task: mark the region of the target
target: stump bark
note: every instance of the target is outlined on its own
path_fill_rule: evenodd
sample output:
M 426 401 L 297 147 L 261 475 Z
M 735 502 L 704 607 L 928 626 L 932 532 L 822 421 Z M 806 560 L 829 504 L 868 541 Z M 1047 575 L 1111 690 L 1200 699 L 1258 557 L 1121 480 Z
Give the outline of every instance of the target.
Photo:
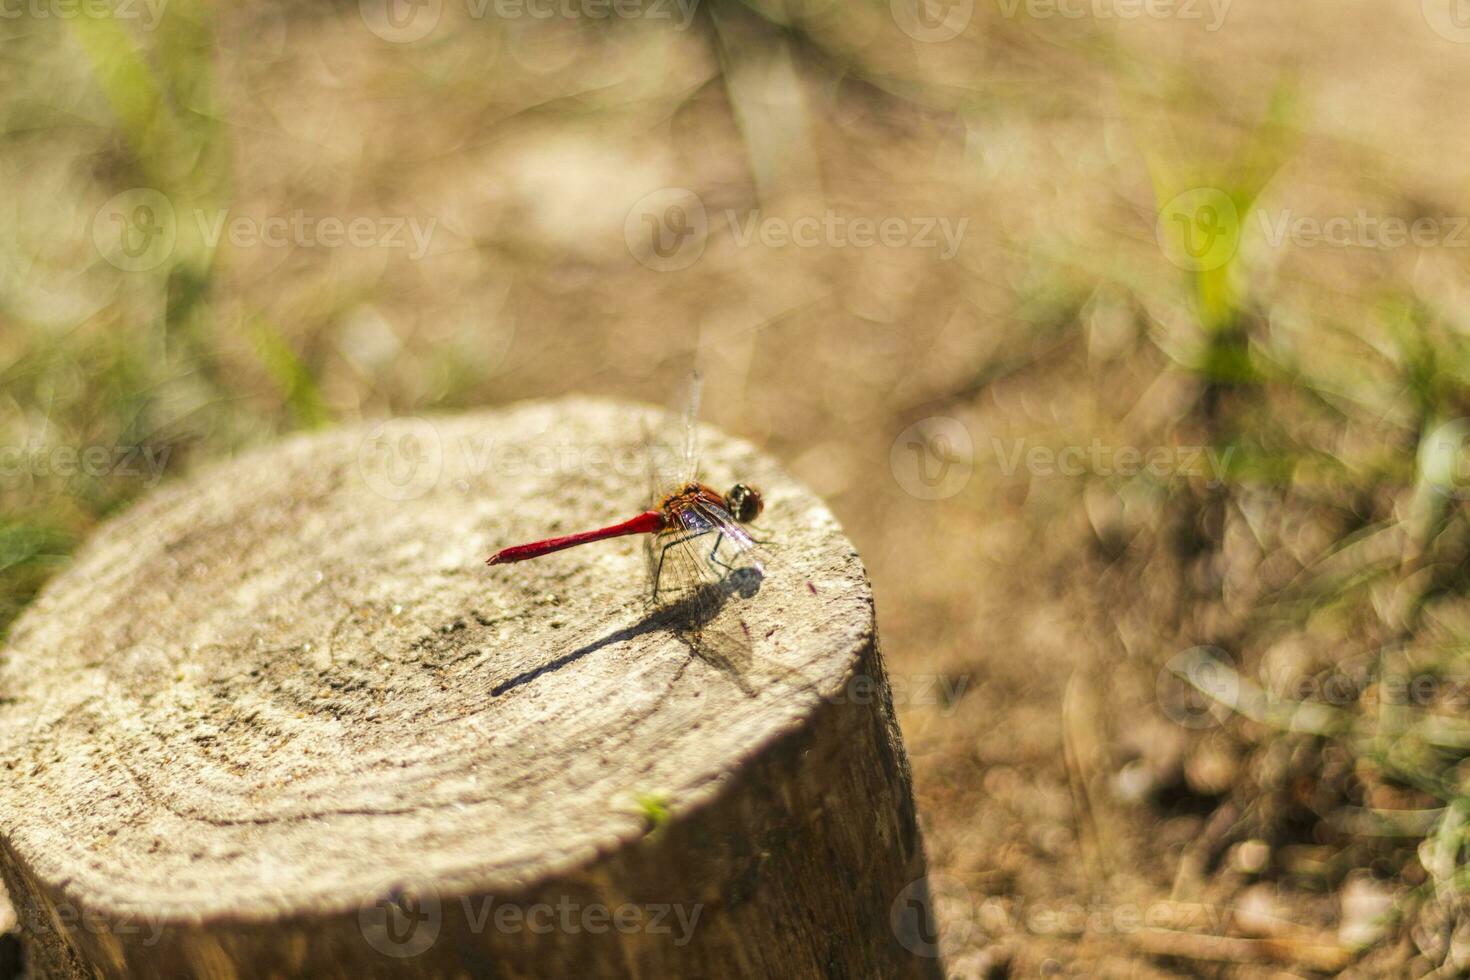
M 704 430 L 703 476 L 720 488 L 739 478 L 763 487 L 769 504 L 760 525 L 778 565 L 737 608 L 750 659 L 732 672 L 647 608 L 642 542 L 629 538 L 578 548 L 516 566 L 486 568 L 484 557 L 505 544 L 601 525 L 631 515 L 646 502 L 642 407 L 582 399 L 428 420 L 411 418 L 294 439 L 167 485 L 103 527 L 17 624 L 0 661 L 0 871 L 14 901 L 33 970 L 40 976 L 940 977 L 909 775 L 876 640 L 871 596 L 861 563 L 825 506 L 749 446 Z

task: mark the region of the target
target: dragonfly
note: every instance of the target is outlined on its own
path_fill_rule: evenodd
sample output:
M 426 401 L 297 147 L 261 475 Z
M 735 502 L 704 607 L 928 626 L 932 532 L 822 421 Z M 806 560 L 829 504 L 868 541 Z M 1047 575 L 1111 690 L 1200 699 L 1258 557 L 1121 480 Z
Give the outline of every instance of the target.
M 649 463 L 651 506 L 634 517 L 605 527 L 503 548 L 486 561 L 491 566 L 526 561 L 571 548 L 625 536 L 645 535 L 651 605 L 674 620 L 695 652 L 730 673 L 746 693 L 751 693 L 736 664 L 750 660 L 748 629 L 720 613 L 733 593 L 748 598 L 765 575 L 770 559 L 749 528 L 764 512 L 765 498 L 751 483 L 737 482 L 725 493 L 700 480 L 697 421 L 701 382 L 697 374 L 691 384 L 688 405 L 682 419 L 682 453 L 670 452 L 671 439 L 657 440 L 645 428 L 644 441 Z

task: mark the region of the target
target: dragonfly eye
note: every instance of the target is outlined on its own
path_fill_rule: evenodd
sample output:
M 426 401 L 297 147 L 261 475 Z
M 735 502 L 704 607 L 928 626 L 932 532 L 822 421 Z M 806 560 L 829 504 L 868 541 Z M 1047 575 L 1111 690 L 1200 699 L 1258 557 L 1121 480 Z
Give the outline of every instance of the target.
M 741 523 L 748 523 L 757 519 L 762 512 L 764 503 L 760 492 L 753 487 L 737 482 L 726 495 L 726 503 L 731 514 Z

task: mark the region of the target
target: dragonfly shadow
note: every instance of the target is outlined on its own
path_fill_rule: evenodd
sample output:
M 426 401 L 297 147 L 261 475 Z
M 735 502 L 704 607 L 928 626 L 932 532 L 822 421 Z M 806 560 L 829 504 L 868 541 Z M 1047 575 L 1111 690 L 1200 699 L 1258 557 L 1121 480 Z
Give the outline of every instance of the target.
M 743 567 L 736 569 L 720 582 L 705 584 L 652 610 L 637 622 L 569 652 L 547 663 L 523 672 L 491 688 L 491 697 L 498 697 L 569 665 L 598 650 L 645 634 L 663 631 L 673 632 L 697 655 L 702 655 L 698 639 L 704 628 L 718 618 L 728 602 L 735 596 L 748 600 L 759 591 L 763 583 L 763 575 L 759 568 Z

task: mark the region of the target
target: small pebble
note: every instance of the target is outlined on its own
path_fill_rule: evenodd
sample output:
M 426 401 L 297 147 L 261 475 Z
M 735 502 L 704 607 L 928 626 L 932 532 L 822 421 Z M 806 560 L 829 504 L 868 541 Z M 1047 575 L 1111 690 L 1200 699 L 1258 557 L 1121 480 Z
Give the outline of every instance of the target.
M 1231 850 L 1230 863 L 1236 870 L 1248 875 L 1258 875 L 1265 869 L 1270 860 L 1271 848 L 1266 842 L 1258 839 L 1251 839 L 1238 844 Z

